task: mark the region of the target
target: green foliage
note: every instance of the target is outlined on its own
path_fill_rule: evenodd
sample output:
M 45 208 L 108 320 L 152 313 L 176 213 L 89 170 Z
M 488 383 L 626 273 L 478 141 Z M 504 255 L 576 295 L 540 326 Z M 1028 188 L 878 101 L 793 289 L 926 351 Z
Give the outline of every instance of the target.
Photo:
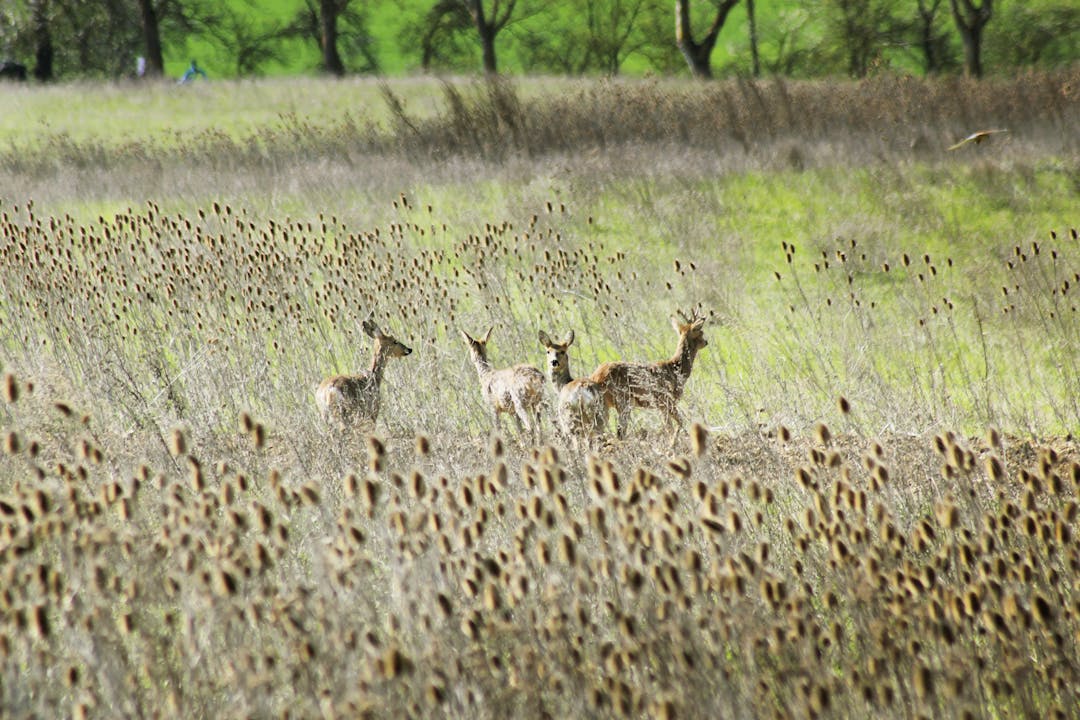
M 987 53 L 992 62 L 1003 66 L 1022 67 L 1053 67 L 1076 61 L 1076 49 L 1080 44 L 1080 8 L 1074 2 L 1051 1 L 1009 4 L 1002 7 L 994 33 L 988 37 Z
M 757 11 L 760 54 L 764 71 L 789 77 L 863 76 L 884 71 L 920 73 L 957 70 L 960 43 L 946 2 L 936 0 L 911 3 L 898 0 L 820 0 L 797 4 L 758 0 Z M 495 41 L 501 71 L 516 74 L 686 74 L 686 66 L 674 45 L 671 3 L 667 0 L 604 0 L 536 2 L 519 2 L 511 22 Z M 315 3 L 311 0 L 274 0 L 270 2 L 188 0 L 162 5 L 161 18 L 167 74 L 177 78 L 195 57 L 215 79 L 253 75 L 307 75 L 317 71 L 320 62 Z M 476 73 L 481 62 L 477 33 L 460 1 L 397 0 L 372 3 L 352 0 L 341 18 L 339 47 L 349 72 L 399 75 L 421 70 Z M 142 44 L 135 0 L 88 3 L 58 0 L 48 5 L 57 49 L 57 74 L 62 77 L 130 77 Z M 1036 3 L 1010 4 L 998 10 L 986 30 L 986 52 L 991 72 L 1005 72 L 1017 66 L 1061 67 L 1077 60 L 1077 11 L 1070 3 L 1048 0 Z M 719 75 L 750 74 L 749 43 L 745 5 L 740 2 L 728 18 L 713 56 L 713 66 Z M 0 12 L 0 51 L 32 64 L 34 42 L 27 0 L 16 0 Z M 695 27 L 702 31 L 712 21 L 713 3 L 700 1 L 692 5 Z
M 137 15 L 133 10 L 133 3 L 128 0 L 107 0 L 93 3 L 44 2 L 43 20 L 47 23 L 52 40 L 54 72 L 57 76 L 102 78 L 132 76 L 135 71 L 135 60 L 141 41 Z M 30 0 L 9 0 L 0 11 L 0 55 L 23 62 L 33 69 L 36 44 L 33 7 L 35 3 Z

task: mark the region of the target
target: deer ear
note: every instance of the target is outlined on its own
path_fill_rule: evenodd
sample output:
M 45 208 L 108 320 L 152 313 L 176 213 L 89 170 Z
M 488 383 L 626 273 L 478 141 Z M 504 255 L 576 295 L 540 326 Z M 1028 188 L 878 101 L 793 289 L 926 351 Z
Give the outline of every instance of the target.
M 464 330 L 459 328 L 459 332 L 461 336 L 466 342 L 471 344 L 473 342 L 473 338 Z
M 575 336 L 574 331 L 571 329 L 568 333 L 563 343 L 564 347 L 569 347 L 573 343 Z
M 489 340 L 493 330 L 495 326 L 491 326 L 480 340 L 481 343 L 486 344 Z
M 683 325 L 677 317 L 673 315 L 674 316 L 670 316 L 670 321 L 673 328 L 676 332 L 681 334 L 683 331 Z
M 377 325 L 372 320 L 370 316 L 362 322 L 362 329 L 369 337 L 376 338 L 382 334 Z
M 547 347 L 553 344 L 548 336 L 545 331 L 539 329 L 538 333 L 538 337 L 539 341 L 543 346 Z

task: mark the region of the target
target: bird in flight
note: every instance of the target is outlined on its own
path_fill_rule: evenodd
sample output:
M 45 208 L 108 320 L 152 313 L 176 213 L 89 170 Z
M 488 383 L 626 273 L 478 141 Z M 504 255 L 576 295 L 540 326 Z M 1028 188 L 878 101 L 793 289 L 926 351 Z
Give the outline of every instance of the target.
M 949 151 L 955 150 L 971 142 L 979 144 L 988 139 L 991 135 L 1001 133 L 1008 133 L 1007 129 L 996 129 L 992 130 L 983 130 L 972 133 L 963 139 L 948 148 Z

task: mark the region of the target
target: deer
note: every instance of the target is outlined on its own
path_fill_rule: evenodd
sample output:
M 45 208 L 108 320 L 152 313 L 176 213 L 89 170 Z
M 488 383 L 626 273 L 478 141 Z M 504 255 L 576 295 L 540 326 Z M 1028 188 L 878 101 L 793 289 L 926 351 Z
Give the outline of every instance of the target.
M 530 364 L 519 364 L 496 370 L 487 355 L 487 346 L 494 328 L 490 327 L 481 338 L 474 338 L 460 328 L 459 332 L 467 345 L 480 382 L 483 399 L 493 412 L 495 431 L 501 433 L 500 416 L 505 412 L 513 415 L 520 436 L 527 431 L 534 439 L 542 439 L 541 417 L 540 409 L 543 402 L 545 377 L 540 370 Z
M 326 424 L 337 424 L 342 430 L 364 424 L 374 427 L 381 403 L 380 388 L 387 359 L 408 356 L 413 350 L 381 330 L 370 316 L 362 322 L 363 332 L 374 340 L 373 356 L 371 366 L 367 372 L 356 375 L 337 375 L 326 378 L 318 386 L 315 393 L 316 403 Z
M 588 378 L 601 389 L 606 408 L 616 410 L 618 422 L 616 437 L 622 440 L 626 434 L 630 412 L 633 406 L 656 409 L 664 415 L 668 429 L 673 431 L 671 444 L 673 449 L 680 434 L 685 428 L 682 416 L 677 406 L 692 370 L 697 353 L 708 345 L 702 330 L 706 317 L 695 314 L 688 318 L 679 310 L 679 319 L 671 317 L 672 326 L 680 337 L 674 357 L 667 360 L 653 363 L 612 362 L 602 363 Z
M 607 409 L 601 387 L 588 378 L 572 379 L 567 350 L 574 340 L 574 331 L 570 330 L 564 340 L 560 342 L 554 340 L 541 329 L 538 334 L 539 342 L 545 347 L 547 359 L 546 365 L 551 382 L 557 392 L 556 417 L 558 429 L 577 446 L 582 437 L 591 445 L 594 438 L 598 438 L 603 434 L 607 424 Z

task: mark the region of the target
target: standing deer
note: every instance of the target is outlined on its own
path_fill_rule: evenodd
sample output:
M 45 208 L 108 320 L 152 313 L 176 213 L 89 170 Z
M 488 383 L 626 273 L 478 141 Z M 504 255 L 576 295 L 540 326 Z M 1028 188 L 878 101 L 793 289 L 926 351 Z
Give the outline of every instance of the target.
M 543 399 L 544 374 L 529 364 L 519 364 L 503 369 L 495 370 L 487 355 L 487 347 L 493 328 L 489 328 L 482 338 L 475 339 L 463 330 L 459 330 L 469 349 L 472 361 L 479 377 L 483 398 L 493 411 L 496 432 L 500 431 L 500 414 L 512 413 L 520 434 L 527 430 L 534 439 L 542 439 L 540 409 Z
M 589 378 L 602 389 L 606 408 L 616 408 L 618 419 L 617 438 L 625 437 L 631 406 L 656 409 L 663 413 L 669 430 L 673 430 L 672 448 L 685 426 L 677 406 L 692 369 L 697 352 L 708 345 L 702 330 L 706 318 L 695 315 L 688 318 L 680 312 L 681 322 L 672 316 L 671 323 L 680 338 L 675 354 L 671 359 L 654 363 L 608 362 L 599 366 Z
M 371 366 L 368 372 L 357 375 L 341 375 L 329 377 L 321 382 L 315 393 L 316 401 L 323 419 L 329 424 L 335 421 L 343 430 L 361 424 L 374 426 L 380 407 L 380 387 L 387 359 L 408 356 L 413 350 L 380 329 L 369 316 L 362 324 L 363 331 L 375 341 Z
M 558 427 L 576 446 L 583 436 L 591 445 L 592 439 L 603 434 L 607 421 L 607 409 L 601 387 L 588 378 L 571 379 L 567 350 L 574 340 L 573 329 L 562 342 L 555 342 L 542 329 L 538 335 L 540 343 L 546 348 L 549 376 L 558 393 L 556 415 Z

